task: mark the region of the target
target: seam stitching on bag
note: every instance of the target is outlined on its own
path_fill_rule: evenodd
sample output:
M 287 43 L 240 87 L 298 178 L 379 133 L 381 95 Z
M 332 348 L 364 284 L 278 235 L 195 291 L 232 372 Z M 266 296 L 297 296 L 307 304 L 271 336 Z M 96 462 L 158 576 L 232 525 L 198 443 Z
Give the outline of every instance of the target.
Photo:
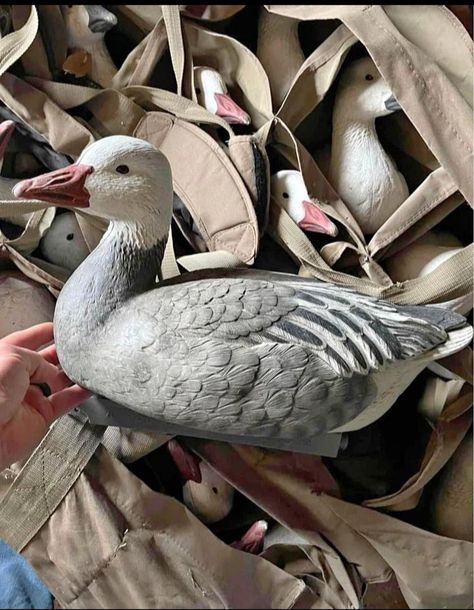
M 372 9 L 372 5 L 363 9 L 369 16 L 369 17 L 375 25 L 389 36 L 393 43 L 398 49 L 402 57 L 410 70 L 419 82 L 422 90 L 425 96 L 430 103 L 431 107 L 435 110 L 462 146 L 470 153 L 472 153 L 472 148 L 464 140 L 453 125 L 450 122 L 440 107 L 435 99 L 431 96 L 424 80 L 417 72 L 403 46 L 398 41 L 393 34 L 382 25 L 378 21 L 369 11 Z M 442 71 L 445 76 L 444 70 Z

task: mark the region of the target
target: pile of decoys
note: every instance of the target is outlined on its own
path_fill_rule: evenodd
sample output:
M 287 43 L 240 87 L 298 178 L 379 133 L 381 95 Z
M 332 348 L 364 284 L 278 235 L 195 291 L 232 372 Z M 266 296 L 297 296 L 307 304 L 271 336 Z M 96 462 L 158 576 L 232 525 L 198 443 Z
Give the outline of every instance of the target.
M 461 350 L 473 336 L 463 317 L 472 307 L 471 298 L 446 304 L 450 309 L 396 306 L 313 280 L 242 269 L 204 274 L 155 286 L 173 215 L 192 251 L 205 251 L 205 241 L 185 202 L 174 192 L 167 160 L 151 145 L 122 135 L 101 140 L 90 146 L 72 166 L 68 157 L 53 150 L 45 139 L 16 117 L 6 106 L 0 105 L 1 159 L 10 146 L 33 156 L 43 171 L 53 170 L 61 188 L 56 193 L 51 176 L 0 178 L 0 200 L 12 200 L 14 196 L 60 206 L 38 244 L 35 256 L 72 273 L 56 304 L 47 289 L 13 269 L 0 271 L 0 336 L 55 317 L 55 336 L 60 362 L 71 379 L 129 410 L 167 425 L 181 425 L 188 435 L 251 437 L 255 442 L 283 438 L 295 452 L 303 441 L 312 447 L 313 437 L 357 431 L 382 417 L 418 374 L 432 362 Z M 358 224 L 367 242 L 410 195 L 407 182 L 379 140 L 375 120 L 401 108 L 369 56 L 344 64 L 335 92 L 328 178 Z M 98 5 L 62 5 L 69 52 L 63 72 L 93 87 L 112 88 L 117 69 L 104 42 L 104 35 L 118 23 L 115 15 Z M 166 445 L 181 478 L 183 502 L 205 523 L 216 523 L 231 514 L 235 489 L 207 464 L 174 438 Z M 298 39 L 298 21 L 261 11 L 256 53 L 269 78 L 274 110 L 281 106 L 305 58 Z M 272 198 L 309 237 L 335 241 L 341 229 L 309 194 L 302 173 L 291 166 L 271 168 L 270 186 Z M 427 275 L 464 246 L 456 236 L 433 229 L 381 263 L 395 283 Z M 234 101 L 230 85 L 214 67 L 195 65 L 193 75 L 197 103 L 245 133 L 252 128 L 250 113 Z M 444 377 L 441 367 L 434 368 L 419 404 L 419 412 L 435 419 L 462 388 L 460 379 Z M 111 224 L 99 246 L 91 253 L 83 235 L 75 207 Z M 261 550 L 268 523 L 260 519 L 233 546 L 256 554 Z M 19 231 L 27 227 L 30 214 L 0 217 L 0 231 L 16 224 Z M 143 188 L 130 206 L 129 193 L 138 175 Z M 440 510 L 432 515 L 439 531 L 449 534 Z M 216 143 L 228 153 L 225 139 L 214 130 Z M 274 63 L 275 41 L 281 49 L 282 64 Z M 456 462 L 465 460 L 465 445 L 457 453 Z

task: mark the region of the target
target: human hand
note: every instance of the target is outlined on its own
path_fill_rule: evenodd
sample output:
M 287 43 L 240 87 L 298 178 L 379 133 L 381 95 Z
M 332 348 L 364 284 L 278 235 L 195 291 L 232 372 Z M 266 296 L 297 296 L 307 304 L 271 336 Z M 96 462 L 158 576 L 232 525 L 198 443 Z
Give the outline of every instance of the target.
M 11 334 L 0 340 L 0 471 L 14 462 L 27 457 L 39 443 L 48 430 L 53 421 L 91 396 L 91 392 L 73 384 L 59 367 L 55 346 L 51 345 L 39 352 L 33 351 L 53 340 L 53 324 L 48 322 Z M 51 392 L 50 396 L 45 396 L 38 384 L 47 384 Z

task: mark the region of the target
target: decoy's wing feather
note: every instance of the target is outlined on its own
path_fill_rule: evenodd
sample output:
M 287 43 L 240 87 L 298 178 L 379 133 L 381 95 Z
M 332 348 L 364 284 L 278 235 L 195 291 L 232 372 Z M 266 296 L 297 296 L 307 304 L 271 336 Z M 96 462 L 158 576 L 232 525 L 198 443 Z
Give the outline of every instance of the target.
M 337 286 L 316 281 L 302 282 L 284 274 L 275 281 L 244 277 L 195 281 L 162 288 L 155 291 L 156 299 L 142 299 L 148 312 L 156 317 L 163 330 L 179 337 L 209 338 L 216 341 L 236 341 L 240 344 L 252 345 L 262 343 L 299 345 L 315 353 L 339 375 L 350 377 L 355 373 L 365 375 L 384 366 L 387 362 L 419 356 L 447 339 L 445 331 L 423 319 L 405 315 L 402 308 L 360 294 Z

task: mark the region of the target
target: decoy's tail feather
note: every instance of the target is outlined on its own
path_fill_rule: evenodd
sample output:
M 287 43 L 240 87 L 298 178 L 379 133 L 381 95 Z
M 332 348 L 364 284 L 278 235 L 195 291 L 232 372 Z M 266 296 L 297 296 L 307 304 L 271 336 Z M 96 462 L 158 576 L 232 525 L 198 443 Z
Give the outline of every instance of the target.
M 473 334 L 473 328 L 467 324 L 460 328 L 450 331 L 449 330 L 448 340 L 443 344 L 438 346 L 429 352 L 425 353 L 420 359 L 430 361 L 442 359 L 460 351 L 472 342 Z
M 424 320 L 447 331 L 449 331 L 461 328 L 466 325 L 466 318 L 460 314 L 454 312 L 450 310 L 434 306 L 425 305 L 423 306 L 404 306 L 400 308 L 405 315 Z

